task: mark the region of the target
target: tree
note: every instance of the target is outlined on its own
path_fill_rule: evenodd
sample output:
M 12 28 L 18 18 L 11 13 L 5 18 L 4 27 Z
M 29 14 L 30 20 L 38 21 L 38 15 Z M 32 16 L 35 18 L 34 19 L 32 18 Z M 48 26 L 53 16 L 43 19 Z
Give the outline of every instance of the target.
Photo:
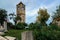
M 60 24 L 59 26 L 60 16 L 60 5 L 58 6 L 57 7 L 56 12 L 55 10 L 53 17 L 52 15 L 53 20 L 52 24 L 54 24 L 58 26 L 59 28 Z
M 29 25 L 29 29 L 32 30 L 40 30 L 42 28 L 41 24 L 37 23 L 30 23 Z
M 14 13 L 10 13 L 9 16 L 13 16 L 9 18 L 14 20 L 13 21 L 15 22 L 15 26 L 17 22 L 17 21 L 22 19 L 21 18 L 20 16 L 16 16 Z
M 49 29 L 52 30 L 58 30 L 58 26 L 55 24 L 51 24 L 50 26 L 49 24 Z
M 11 16 L 10 19 L 14 19 L 13 20 L 15 23 L 16 25 L 16 15 L 14 13 L 10 13 L 9 16 Z
M 58 30 L 57 26 L 53 25 L 52 25 L 48 27 L 47 26 L 43 26 L 40 30 L 33 30 L 34 40 L 60 40 L 60 33 L 59 35 L 60 31 L 60 30 Z
M 13 28 L 13 24 L 11 22 L 7 22 L 7 28 L 9 29 Z
M 16 24 L 19 19 L 21 22 L 21 17 L 20 16 L 16 16 L 15 18 Z
M 50 15 L 48 14 L 47 9 L 39 9 L 38 16 L 38 20 L 39 20 L 41 24 L 46 25 L 46 21 L 47 21 Z
M 60 4 L 56 10 L 56 13 L 55 11 L 53 17 L 52 15 L 53 19 L 58 18 L 60 17 Z
M 20 23 L 16 24 L 16 29 L 25 29 L 25 25 L 26 26 L 28 25 L 25 23 Z
M 7 20 L 7 11 L 4 9 L 0 9 L 0 22 L 2 26 L 3 24 L 3 22 Z

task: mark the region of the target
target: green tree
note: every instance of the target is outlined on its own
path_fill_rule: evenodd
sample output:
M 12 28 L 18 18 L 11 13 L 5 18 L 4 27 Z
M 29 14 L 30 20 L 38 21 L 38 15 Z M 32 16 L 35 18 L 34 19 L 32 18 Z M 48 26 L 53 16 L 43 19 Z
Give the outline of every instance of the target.
M 50 24 L 48 28 L 51 30 L 58 30 L 58 26 L 55 24 L 51 24 L 51 26 Z
M 58 6 L 57 7 L 56 12 L 55 10 L 53 17 L 52 15 L 53 20 L 52 24 L 54 24 L 58 26 L 60 29 L 59 25 L 60 17 L 60 5 Z
M 55 11 L 53 17 L 52 15 L 53 19 L 58 18 L 60 17 L 60 4 L 56 10 L 56 13 Z
M 46 21 L 47 21 L 50 15 L 48 14 L 47 9 L 39 9 L 38 16 L 38 20 L 39 20 L 41 24 L 46 25 Z
M 32 29 L 34 29 L 34 25 L 33 27 L 34 23 L 30 23 L 29 26 L 30 31 Z
M 10 13 L 9 15 L 11 20 L 12 18 L 15 23 L 16 25 L 16 15 L 14 13 Z
M 28 25 L 25 23 L 19 23 L 17 24 L 16 25 L 16 29 L 26 29 L 24 28 Z
M 17 21 L 22 19 L 21 18 L 20 16 L 16 16 L 14 13 L 10 13 L 9 16 L 11 16 L 10 19 L 14 19 L 13 20 L 15 23 L 16 26 Z
M 12 28 L 13 28 L 13 24 L 11 22 L 7 22 L 7 26 L 8 30 Z
M 21 17 L 20 16 L 16 16 L 14 21 L 16 21 L 15 24 L 16 24 L 19 19 L 21 22 Z
M 1 9 L 0 7 L 0 22 L 2 26 L 3 24 L 3 22 L 7 20 L 7 11 L 5 9 Z
M 32 30 L 37 29 L 35 30 L 40 30 L 41 29 L 41 25 L 38 23 L 30 23 L 29 25 L 29 29 Z
M 60 35 L 59 37 L 60 33 L 59 35 L 60 31 L 58 30 L 57 30 L 56 26 L 55 28 L 51 26 L 51 27 L 44 26 L 39 30 L 35 30 L 33 31 L 34 39 L 35 40 L 60 40 Z

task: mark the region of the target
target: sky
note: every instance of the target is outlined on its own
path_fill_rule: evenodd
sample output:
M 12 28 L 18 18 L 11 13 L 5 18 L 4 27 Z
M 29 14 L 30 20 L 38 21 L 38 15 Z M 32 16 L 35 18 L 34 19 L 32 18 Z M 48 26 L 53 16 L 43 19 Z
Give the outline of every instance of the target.
M 50 16 L 49 20 L 45 23 L 49 23 L 52 22 L 52 17 L 50 17 L 54 14 L 52 13 L 55 12 L 57 6 L 59 6 L 60 2 L 60 0 L 0 0 L 0 8 L 2 8 L 6 10 L 7 10 L 8 15 L 9 13 L 13 13 L 13 11 L 16 15 L 16 5 L 20 2 L 22 1 L 25 5 L 26 7 L 26 23 L 29 23 L 37 21 L 36 20 L 36 18 L 38 15 L 39 8 L 46 8 Z M 12 19 L 11 22 L 13 22 Z M 9 18 L 8 17 L 8 19 L 9 19 Z

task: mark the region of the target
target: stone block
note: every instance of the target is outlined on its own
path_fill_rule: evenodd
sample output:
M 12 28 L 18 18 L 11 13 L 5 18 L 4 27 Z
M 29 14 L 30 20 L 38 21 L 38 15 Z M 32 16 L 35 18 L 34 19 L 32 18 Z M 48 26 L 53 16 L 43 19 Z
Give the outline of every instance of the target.
M 7 40 L 7 39 L 1 36 L 0 35 L 0 40 Z
M 9 36 L 5 36 L 6 39 L 9 40 L 16 40 L 16 38 L 14 37 Z

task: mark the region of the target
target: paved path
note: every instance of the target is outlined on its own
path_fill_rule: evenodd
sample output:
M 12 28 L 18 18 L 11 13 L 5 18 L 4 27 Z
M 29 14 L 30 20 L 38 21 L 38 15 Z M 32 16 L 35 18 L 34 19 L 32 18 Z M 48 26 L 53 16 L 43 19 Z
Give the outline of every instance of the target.
M 25 31 L 27 32 L 23 32 L 22 35 L 22 40 L 33 40 L 33 38 L 32 31 Z

